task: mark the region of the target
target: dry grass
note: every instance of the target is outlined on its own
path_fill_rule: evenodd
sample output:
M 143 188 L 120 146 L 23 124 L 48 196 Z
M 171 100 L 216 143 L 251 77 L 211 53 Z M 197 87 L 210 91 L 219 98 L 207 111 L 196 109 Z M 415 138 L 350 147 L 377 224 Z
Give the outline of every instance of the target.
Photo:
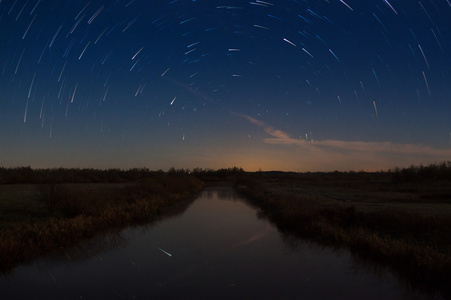
M 202 183 L 194 178 L 186 177 L 159 176 L 138 184 L 119 187 L 96 186 L 97 188 L 90 185 L 58 185 L 49 193 L 39 194 L 39 188 L 29 186 L 26 191 L 35 190 L 34 194 L 28 194 L 28 198 L 21 199 L 22 204 L 27 203 L 31 205 L 26 215 L 31 215 L 39 210 L 39 215 L 29 220 L 22 218 L 14 213 L 10 219 L 10 223 L 0 229 L 0 264 L 2 271 L 7 271 L 19 263 L 33 258 L 43 254 L 50 253 L 75 244 L 88 238 L 136 224 L 142 224 L 153 220 L 167 207 L 188 197 L 202 188 Z M 8 195 L 0 201 L 3 214 L 8 214 L 7 207 L 15 203 Z M 53 208 L 47 207 L 41 198 L 46 195 L 55 198 L 51 200 L 56 203 Z M 45 208 L 49 210 L 45 213 L 41 212 Z

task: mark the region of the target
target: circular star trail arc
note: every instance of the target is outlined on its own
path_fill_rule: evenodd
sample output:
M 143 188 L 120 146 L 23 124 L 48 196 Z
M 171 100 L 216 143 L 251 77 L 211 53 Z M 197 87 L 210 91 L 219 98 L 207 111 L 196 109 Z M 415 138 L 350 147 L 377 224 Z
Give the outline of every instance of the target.
M 448 1 L 428 0 L 411 2 L 379 0 L 353 1 L 330 0 L 318 1 L 209 1 L 205 0 L 145 1 L 91 1 L 5 0 L 0 2 L 0 28 L 2 39 L 0 65 L 0 113 L 4 144 L 4 165 L 21 163 L 6 156 L 17 147 L 37 147 L 43 154 L 46 150 L 67 152 L 78 143 L 87 147 L 95 142 L 98 148 L 121 152 L 148 144 L 158 144 L 161 152 L 184 144 L 187 152 L 223 143 L 244 148 L 263 148 L 269 145 L 294 144 L 301 142 L 331 140 L 411 144 L 445 150 L 449 147 L 450 122 L 447 113 L 450 109 L 451 23 L 451 5 Z M 280 137 L 269 132 L 282 132 Z

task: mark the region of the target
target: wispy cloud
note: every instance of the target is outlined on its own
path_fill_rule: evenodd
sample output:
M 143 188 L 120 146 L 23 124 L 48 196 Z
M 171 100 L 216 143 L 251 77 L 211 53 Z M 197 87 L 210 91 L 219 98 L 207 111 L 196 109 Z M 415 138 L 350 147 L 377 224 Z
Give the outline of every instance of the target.
M 234 113 L 237 115 L 247 120 L 252 124 L 256 125 L 262 128 L 264 132 L 271 136 L 270 138 L 264 138 L 263 141 L 268 144 L 296 146 L 306 150 L 311 150 L 320 151 L 328 153 L 346 152 L 349 153 L 364 153 L 376 155 L 391 154 L 413 155 L 432 156 L 436 156 L 438 160 L 448 159 L 451 158 L 451 149 L 439 149 L 427 146 L 411 144 L 400 144 L 389 142 L 376 142 L 354 141 L 330 140 L 310 141 L 302 139 L 293 138 L 287 133 L 283 131 L 267 125 L 265 123 L 247 115 Z
M 232 112 L 235 115 L 244 118 L 250 122 L 251 123 L 258 126 L 263 127 L 265 126 L 265 123 L 254 118 L 250 116 L 241 114 L 240 113 Z

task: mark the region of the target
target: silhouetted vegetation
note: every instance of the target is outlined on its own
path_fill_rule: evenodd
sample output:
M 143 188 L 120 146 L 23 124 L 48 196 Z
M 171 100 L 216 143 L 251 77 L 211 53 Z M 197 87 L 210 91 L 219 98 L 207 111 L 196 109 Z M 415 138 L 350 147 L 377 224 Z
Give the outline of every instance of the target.
M 152 171 L 146 168 L 138 168 L 126 170 L 114 169 L 101 170 L 99 169 L 80 169 L 76 168 L 70 169 L 63 168 L 47 169 L 33 169 L 30 167 L 6 168 L 1 167 L 0 170 L 0 184 L 31 184 L 35 183 L 39 184 L 44 183 L 117 183 L 136 182 L 151 177 L 164 174 L 162 170 L 156 171 Z
M 210 169 L 194 168 L 191 174 L 197 177 L 204 182 L 211 184 L 217 184 L 228 183 L 230 184 L 236 181 L 238 176 L 240 176 L 246 173 L 242 168 L 235 167 L 231 168 L 224 168 L 216 170 Z
M 451 182 L 451 161 L 438 164 L 432 164 L 428 166 L 412 166 L 408 168 L 401 168 L 403 169 L 396 168 L 393 172 L 394 176 L 393 180 L 396 182 L 407 182 L 411 183 L 426 182 Z
M 127 170 L 113 169 L 102 170 L 98 169 L 80 169 L 76 168 L 70 169 L 63 168 L 45 169 L 33 169 L 29 167 L 8 168 L 0 167 L 0 184 L 29 184 L 68 183 L 118 183 L 137 182 L 152 177 L 165 174 L 162 170 L 153 171 L 146 168 L 136 168 Z M 242 168 L 235 167 L 231 168 L 225 168 L 216 170 L 210 169 L 195 168 L 191 171 L 188 169 L 181 169 L 169 168 L 167 174 L 173 176 L 182 176 L 190 174 L 204 181 L 213 182 L 220 182 L 234 180 L 238 175 L 246 173 Z
M 38 200 L 39 200 L 46 204 L 46 205 L 51 215 L 55 210 L 60 201 L 59 200 L 56 189 L 57 186 L 56 183 L 49 183 L 47 184 L 40 184 L 39 187 L 39 191 Z

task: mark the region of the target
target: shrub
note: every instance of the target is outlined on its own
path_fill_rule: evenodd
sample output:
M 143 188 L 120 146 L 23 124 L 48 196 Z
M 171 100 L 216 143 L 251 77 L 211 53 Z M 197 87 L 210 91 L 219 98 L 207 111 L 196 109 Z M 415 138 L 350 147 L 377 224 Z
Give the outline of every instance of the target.
M 38 189 L 39 189 L 39 195 L 38 197 L 39 201 L 40 201 L 45 203 L 50 213 L 53 214 L 55 210 L 59 204 L 60 199 L 57 195 L 56 190 L 57 185 L 54 183 L 51 183 L 47 184 L 41 184 Z

